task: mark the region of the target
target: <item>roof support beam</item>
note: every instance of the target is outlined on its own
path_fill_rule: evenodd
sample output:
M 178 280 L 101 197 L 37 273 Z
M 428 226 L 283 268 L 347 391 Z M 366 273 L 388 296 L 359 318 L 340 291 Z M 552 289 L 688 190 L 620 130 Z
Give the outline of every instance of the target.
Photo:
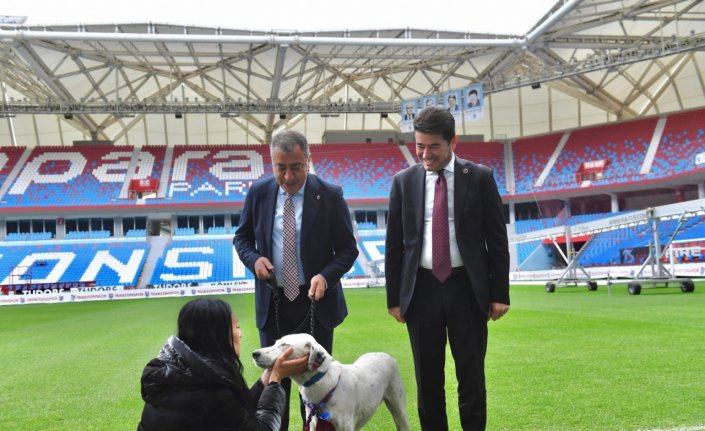
M 279 99 L 279 96 L 283 73 L 284 66 L 288 48 L 286 45 L 280 45 L 276 55 L 276 61 L 272 78 L 272 82 L 270 94 L 270 100 L 275 100 Z M 269 136 L 273 130 L 274 118 L 275 114 L 271 113 L 267 116 L 266 125 L 266 131 Z

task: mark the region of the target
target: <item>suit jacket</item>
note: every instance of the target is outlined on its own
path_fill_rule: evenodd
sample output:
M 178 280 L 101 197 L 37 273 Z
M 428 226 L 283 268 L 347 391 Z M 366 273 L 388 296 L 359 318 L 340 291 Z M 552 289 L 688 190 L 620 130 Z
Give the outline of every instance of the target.
M 316 303 L 316 316 L 324 326 L 331 329 L 341 323 L 347 314 L 347 310 L 340 281 L 342 277 L 353 265 L 358 253 L 357 245 L 353 232 L 349 211 L 340 187 L 322 180 L 313 174 L 308 174 L 304 195 L 301 231 L 300 257 L 306 282 L 319 273 L 327 280 L 327 289 L 324 297 Z M 254 265 L 257 259 L 263 256 L 273 262 L 272 243 L 272 236 L 277 197 L 279 186 L 274 177 L 255 182 L 247 194 L 238 229 L 233 240 L 238 256 L 247 268 L 254 273 Z M 256 280 L 255 286 L 256 320 L 258 328 L 262 329 L 266 323 L 271 297 L 271 291 L 266 281 Z
M 454 219 L 457 243 L 463 263 L 481 310 L 488 313 L 490 301 L 509 304 L 509 252 L 503 206 L 491 169 L 460 158 L 456 156 L 454 170 Z M 385 271 L 387 294 L 387 304 L 389 308 L 400 306 L 402 316 L 406 313 L 412 298 L 423 245 L 425 186 L 425 171 L 422 164 L 417 164 L 395 175 L 391 189 L 387 227 L 385 261 Z

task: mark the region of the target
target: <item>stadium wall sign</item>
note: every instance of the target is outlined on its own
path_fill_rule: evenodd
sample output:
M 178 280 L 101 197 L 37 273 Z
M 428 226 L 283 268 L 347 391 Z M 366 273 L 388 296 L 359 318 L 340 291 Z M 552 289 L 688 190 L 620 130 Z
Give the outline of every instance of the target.
M 124 289 L 120 286 L 109 286 L 102 289 L 94 288 L 75 289 L 71 291 L 58 291 L 29 294 L 18 294 L 0 295 L 0 305 L 17 305 L 37 303 L 51 303 L 137 299 L 169 297 L 183 297 L 205 295 L 220 295 L 254 293 L 254 280 L 235 280 L 226 282 L 196 283 L 183 283 L 176 285 L 161 285 L 146 289 Z M 384 279 L 372 279 L 363 277 L 354 279 L 342 279 L 343 288 L 365 288 L 374 285 L 384 285 Z
M 138 289 L 114 291 L 80 292 L 58 292 L 47 294 L 21 295 L 0 295 L 0 306 L 7 305 L 18 305 L 38 303 L 51 303 L 118 300 L 127 299 L 137 299 L 171 297 L 182 297 L 204 295 L 217 295 L 250 293 L 254 292 L 254 286 L 224 287 L 199 287 L 152 289 Z

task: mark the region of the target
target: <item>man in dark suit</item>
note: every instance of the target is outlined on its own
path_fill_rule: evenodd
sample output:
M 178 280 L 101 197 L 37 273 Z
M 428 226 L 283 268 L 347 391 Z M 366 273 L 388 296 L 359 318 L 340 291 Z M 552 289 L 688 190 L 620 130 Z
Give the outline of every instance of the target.
M 239 258 L 256 277 L 255 289 L 256 319 L 262 347 L 271 346 L 280 337 L 292 332 L 310 332 L 308 314 L 311 308 L 311 300 L 315 301 L 315 316 L 314 337 L 331 354 L 333 345 L 333 330 L 348 315 L 340 279 L 353 265 L 358 253 L 349 211 L 340 187 L 327 182 L 309 173 L 310 155 L 309 146 L 303 134 L 293 130 L 284 130 L 273 137 L 271 151 L 274 177 L 255 182 L 247 194 L 238 229 L 233 240 Z M 289 410 L 287 406 L 282 422 L 281 430 L 288 430 Z M 289 397 L 291 381 L 286 379 L 282 383 Z M 272 288 L 277 290 L 279 300 L 274 300 Z M 277 286 L 271 286 L 271 280 L 276 280 Z
M 484 430 L 486 425 L 486 400 L 484 362 L 487 343 L 487 321 L 501 318 L 509 310 L 509 252 L 503 206 L 492 172 L 489 168 L 458 158 L 453 152 L 458 141 L 453 115 L 445 109 L 431 107 L 421 111 L 414 120 L 416 151 L 421 163 L 403 171 L 394 177 L 390 195 L 386 242 L 385 270 L 388 311 L 396 320 L 407 325 L 415 366 L 419 416 L 423 430 L 439 431 L 448 430 L 444 386 L 445 349 L 448 340 L 455 361 L 458 390 L 460 421 L 464 430 Z
M 403 121 L 410 121 L 414 119 L 415 115 L 415 105 L 411 103 L 407 103 L 405 106 L 405 113 L 403 116 Z
M 446 96 L 446 108 L 448 112 L 454 113 L 459 111 L 460 107 L 458 103 L 458 96 L 454 93 L 452 93 Z

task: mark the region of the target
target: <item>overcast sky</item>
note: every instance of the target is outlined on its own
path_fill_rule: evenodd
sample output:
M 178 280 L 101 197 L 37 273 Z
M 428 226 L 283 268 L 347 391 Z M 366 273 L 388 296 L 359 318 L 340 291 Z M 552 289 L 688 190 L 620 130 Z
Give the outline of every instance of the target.
M 305 30 L 413 28 L 523 35 L 529 31 L 558 0 L 488 0 L 442 1 L 354 0 L 350 1 L 328 0 L 265 0 L 261 1 L 253 0 L 121 0 L 117 1 L 53 0 L 25 0 L 5 3 L 0 9 L 0 15 L 28 16 L 26 25 L 66 24 L 125 23 L 148 22 L 259 30 Z

